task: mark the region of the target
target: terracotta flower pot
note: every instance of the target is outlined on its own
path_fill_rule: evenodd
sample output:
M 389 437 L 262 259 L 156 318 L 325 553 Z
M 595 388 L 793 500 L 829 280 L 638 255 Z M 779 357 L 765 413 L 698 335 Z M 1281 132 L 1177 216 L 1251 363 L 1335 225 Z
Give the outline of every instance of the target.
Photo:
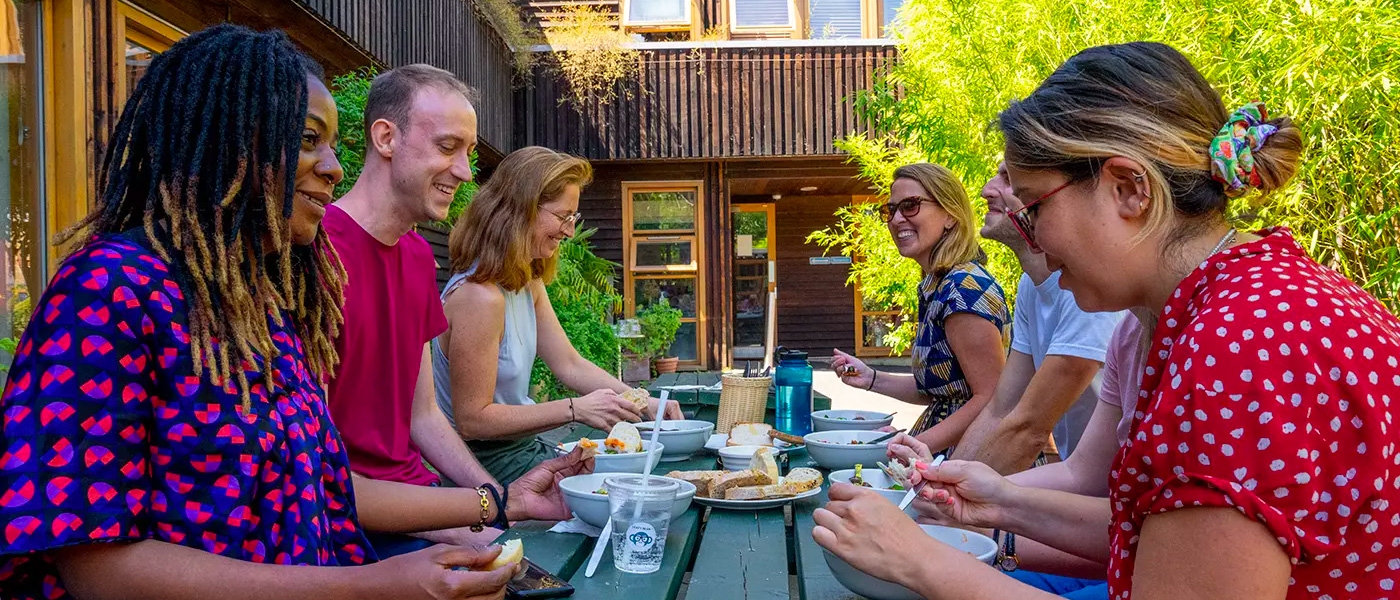
M 677 369 L 679 361 L 679 357 L 668 357 L 666 358 L 659 358 L 654 360 L 653 364 L 657 374 L 675 373 Z

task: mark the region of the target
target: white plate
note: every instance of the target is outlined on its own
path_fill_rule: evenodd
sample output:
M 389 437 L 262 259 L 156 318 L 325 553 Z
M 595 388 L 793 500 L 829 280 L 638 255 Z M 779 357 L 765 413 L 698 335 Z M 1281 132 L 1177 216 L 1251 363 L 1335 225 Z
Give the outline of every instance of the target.
M 704 448 L 714 453 L 718 453 L 720 449 L 726 447 L 728 439 L 728 434 L 720 433 L 715 433 L 710 436 L 706 442 Z M 782 449 L 795 446 L 779 440 L 772 440 L 775 448 Z
M 778 507 L 792 502 L 796 500 L 813 496 L 821 493 L 821 488 L 817 487 L 792 497 L 758 500 L 732 500 L 709 498 L 695 497 L 694 502 L 702 505 L 716 508 L 738 510 L 757 510 Z

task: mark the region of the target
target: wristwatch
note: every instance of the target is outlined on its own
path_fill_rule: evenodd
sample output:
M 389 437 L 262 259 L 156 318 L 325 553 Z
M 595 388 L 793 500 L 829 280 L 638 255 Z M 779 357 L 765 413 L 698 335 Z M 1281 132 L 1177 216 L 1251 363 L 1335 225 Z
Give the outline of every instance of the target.
M 1004 543 L 999 543 L 999 550 L 997 560 L 997 567 L 1004 572 L 1011 572 L 1017 570 L 1019 566 L 1019 559 L 1016 554 L 1014 533 L 1006 532 Z

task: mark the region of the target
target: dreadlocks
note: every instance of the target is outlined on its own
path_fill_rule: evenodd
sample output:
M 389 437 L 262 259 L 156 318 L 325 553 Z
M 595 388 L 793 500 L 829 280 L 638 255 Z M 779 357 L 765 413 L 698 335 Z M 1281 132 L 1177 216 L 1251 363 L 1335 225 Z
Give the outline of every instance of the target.
M 282 309 L 294 314 L 294 327 L 303 341 L 307 363 L 324 384 L 338 361 L 333 343 L 343 319 L 340 309 L 345 272 L 323 229 L 311 245 L 294 246 L 288 221 L 293 209 L 294 179 L 308 101 L 307 76 L 322 78 L 319 66 L 299 52 L 281 32 L 258 33 L 240 26 L 220 25 L 192 34 L 155 58 L 124 108 L 106 154 L 99 182 L 102 193 L 93 212 L 58 238 L 58 243 L 143 228 L 156 253 L 172 267 L 185 291 L 195 376 L 210 368 L 215 383 L 228 390 L 235 379 L 246 415 L 252 409 L 246 370 L 268 369 L 275 352 L 269 331 L 269 317 L 280 321 Z

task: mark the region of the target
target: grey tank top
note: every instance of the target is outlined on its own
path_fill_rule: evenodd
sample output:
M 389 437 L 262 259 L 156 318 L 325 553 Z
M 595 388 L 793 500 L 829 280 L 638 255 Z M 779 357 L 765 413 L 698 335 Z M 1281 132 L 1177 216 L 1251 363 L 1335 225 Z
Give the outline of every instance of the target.
M 532 293 L 528 287 L 514 292 L 501 289 L 505 299 L 504 328 L 500 344 L 494 394 L 494 403 L 513 405 L 530 405 L 536 402 L 529 397 L 530 374 L 536 356 L 537 344 L 536 315 Z M 437 404 L 456 428 L 451 393 L 450 365 L 444 350 L 436 338 L 430 343 Z M 441 296 L 443 301 L 473 273 L 473 269 L 456 274 L 450 278 Z

